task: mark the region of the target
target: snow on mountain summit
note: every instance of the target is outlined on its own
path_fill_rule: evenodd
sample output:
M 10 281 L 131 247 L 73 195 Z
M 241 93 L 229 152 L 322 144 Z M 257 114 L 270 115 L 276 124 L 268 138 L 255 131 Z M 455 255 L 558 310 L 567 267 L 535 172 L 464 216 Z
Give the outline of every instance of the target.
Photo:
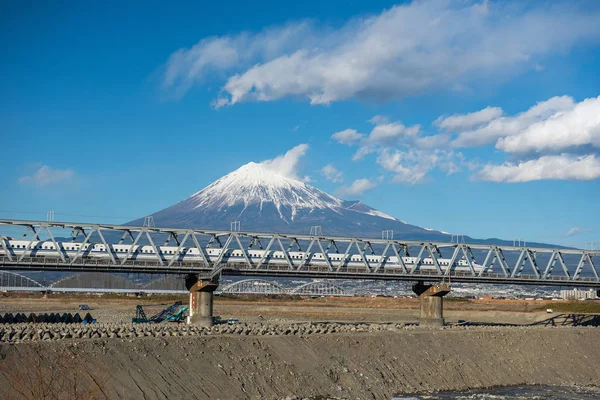
M 196 204 L 194 208 L 202 208 L 207 207 L 212 209 L 221 210 L 240 204 L 244 204 L 244 209 L 250 205 L 257 204 L 261 211 L 266 203 L 272 203 L 283 219 L 283 209 L 291 209 L 291 220 L 296 214 L 298 209 L 330 209 L 336 212 L 342 205 L 343 201 L 301 181 L 281 175 L 275 170 L 261 163 L 251 162 L 226 175 L 190 197 Z
M 298 168 L 292 168 L 298 159 L 288 152 L 286 155 L 258 163 L 251 162 L 224 176 L 187 198 L 171 206 L 152 214 L 156 226 L 225 230 L 230 229 L 232 222 L 239 221 L 243 231 L 291 233 L 309 233 L 312 227 L 321 226 L 324 233 L 330 235 L 366 237 L 381 237 L 383 231 L 393 230 L 398 237 L 407 237 L 418 239 L 423 237 L 441 239 L 444 235 L 439 232 L 429 232 L 417 226 L 411 225 L 371 207 L 359 201 L 346 201 L 331 195 L 299 179 L 295 173 Z M 129 222 L 133 225 L 143 223 L 143 219 Z M 295 152 L 303 152 L 303 148 L 294 148 Z
M 239 222 L 243 232 L 267 232 L 309 234 L 314 226 L 320 226 L 324 235 L 367 238 L 382 238 L 383 232 L 393 232 L 393 238 L 408 240 L 451 241 L 451 234 L 429 228 L 424 228 L 410 224 L 375 209 L 360 201 L 346 201 L 331 195 L 297 178 L 295 165 L 299 154 L 306 150 L 303 146 L 298 146 L 282 156 L 259 163 L 251 162 L 224 176 L 187 198 L 166 208 L 151 214 L 157 227 L 163 227 L 230 230 L 233 222 Z M 138 227 L 144 223 L 144 217 L 125 224 Z M 487 239 L 480 242 L 502 242 L 498 239 Z M 466 235 L 465 240 L 474 241 Z

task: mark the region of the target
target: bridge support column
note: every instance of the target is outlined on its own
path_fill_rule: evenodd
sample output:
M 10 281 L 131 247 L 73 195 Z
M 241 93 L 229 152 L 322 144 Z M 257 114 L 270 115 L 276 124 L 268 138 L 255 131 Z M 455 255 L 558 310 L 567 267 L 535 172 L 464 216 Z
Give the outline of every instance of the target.
M 213 292 L 218 288 L 218 282 L 207 280 L 198 280 L 198 278 L 194 276 L 189 276 L 186 280 L 186 285 L 190 292 L 188 324 L 209 327 L 214 326 L 213 305 Z
M 443 309 L 443 297 L 450 292 L 451 289 L 449 284 L 442 283 L 435 285 L 427 285 L 422 282 L 419 282 L 413 286 L 413 291 L 419 296 L 420 302 L 420 316 L 419 325 L 437 326 L 444 326 Z

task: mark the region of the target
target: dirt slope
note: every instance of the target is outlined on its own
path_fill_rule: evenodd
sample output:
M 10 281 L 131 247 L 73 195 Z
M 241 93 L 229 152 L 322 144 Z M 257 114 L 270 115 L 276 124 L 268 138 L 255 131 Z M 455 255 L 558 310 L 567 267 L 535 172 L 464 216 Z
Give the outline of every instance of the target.
M 293 396 L 307 397 L 320 395 L 344 398 L 391 398 L 394 393 L 521 384 L 591 385 L 600 383 L 600 371 L 597 366 L 600 355 L 599 329 L 595 328 L 486 328 L 431 330 L 418 329 L 394 332 L 351 333 L 298 336 L 237 336 L 233 335 L 126 339 L 75 340 L 4 345 L 0 346 L 0 356 L 3 373 L 0 377 L 0 394 L 15 394 L 6 381 L 13 373 L 22 376 L 33 373 L 38 359 L 46 366 L 62 359 L 72 360 L 66 369 L 85 372 L 83 380 L 93 376 L 103 388 L 93 397 L 107 398 L 144 399 L 189 398 L 235 399 L 251 398 L 278 399 Z

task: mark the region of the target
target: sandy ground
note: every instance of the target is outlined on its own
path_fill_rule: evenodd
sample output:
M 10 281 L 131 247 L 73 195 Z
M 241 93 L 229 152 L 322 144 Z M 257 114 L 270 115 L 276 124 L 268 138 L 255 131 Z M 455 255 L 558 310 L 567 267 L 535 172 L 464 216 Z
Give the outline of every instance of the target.
M 219 325 L 211 330 L 190 328 L 182 324 L 130 324 L 137 304 L 143 304 L 148 316 L 175 302 L 165 298 L 113 298 L 106 296 L 10 295 L 0 294 L 0 313 L 76 313 L 80 304 L 88 304 L 98 323 L 91 326 L 55 324 L 0 324 L 0 397 L 13 398 L 164 399 L 177 398 L 225 399 L 345 398 L 354 399 L 390 399 L 394 394 L 441 390 L 455 390 L 503 385 L 598 385 L 600 374 L 597 363 L 600 358 L 600 328 L 563 326 L 555 327 L 539 326 L 536 322 L 552 319 L 572 321 L 544 311 L 547 303 L 536 301 L 499 300 L 446 301 L 445 316 L 450 326 L 443 328 L 418 328 L 418 300 L 381 298 L 215 298 L 215 313 L 223 318 L 236 317 L 243 322 L 239 325 Z M 477 326 L 451 326 L 459 320 L 466 320 Z M 600 315 L 587 314 L 597 323 Z
M 14 345 L 0 345 L 0 394 L 18 398 L 16 393 L 37 385 L 46 391 L 61 390 L 59 398 L 160 399 L 182 398 L 225 399 L 345 398 L 350 399 L 390 399 L 394 394 L 438 390 L 448 390 L 511 385 L 598 385 L 600 378 L 597 362 L 600 357 L 600 345 L 597 328 L 487 327 L 440 329 L 411 329 L 392 332 L 369 332 L 299 335 L 251 336 L 230 335 L 156 338 L 64 340 L 53 342 L 31 342 Z M 37 371 L 49 373 L 49 366 L 68 375 L 75 383 L 53 388 L 65 378 L 60 374 L 44 385 L 35 380 Z M 40 398 L 39 390 L 27 398 Z
M 224 319 L 235 317 L 243 321 L 301 322 L 305 321 L 320 322 L 364 322 L 417 323 L 419 314 L 418 299 L 367 298 L 303 298 L 298 300 L 247 298 L 242 299 L 217 297 L 215 300 L 214 313 Z M 110 298 L 95 296 L 66 296 L 50 295 L 43 299 L 41 295 L 23 296 L 0 297 L 0 314 L 22 312 L 27 314 L 44 312 L 77 313 L 79 304 L 88 304 L 93 310 L 89 312 L 100 322 L 111 323 L 130 322 L 135 315 L 136 305 L 142 304 L 148 316 L 158 312 L 175 301 L 173 299 L 155 298 Z M 501 324 L 530 324 L 553 317 L 545 312 L 545 303 L 540 301 L 508 300 L 472 300 L 467 302 L 446 301 L 444 305 L 444 315 L 448 323 L 455 323 L 461 320 L 476 323 Z M 181 301 L 186 305 L 187 297 L 179 297 Z

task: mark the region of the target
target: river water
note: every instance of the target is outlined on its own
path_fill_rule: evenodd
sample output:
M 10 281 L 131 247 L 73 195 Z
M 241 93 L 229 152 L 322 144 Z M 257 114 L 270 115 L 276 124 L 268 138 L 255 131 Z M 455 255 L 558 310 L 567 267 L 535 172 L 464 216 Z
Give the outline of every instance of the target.
M 509 399 L 537 399 L 541 400 L 545 399 L 554 400 L 595 400 L 600 399 L 600 388 L 561 387 L 553 386 L 514 386 L 510 387 L 501 387 L 485 389 L 479 389 L 463 391 L 448 391 L 425 394 L 413 395 L 398 395 L 393 398 L 395 400 L 438 400 L 462 399 L 466 400 Z

